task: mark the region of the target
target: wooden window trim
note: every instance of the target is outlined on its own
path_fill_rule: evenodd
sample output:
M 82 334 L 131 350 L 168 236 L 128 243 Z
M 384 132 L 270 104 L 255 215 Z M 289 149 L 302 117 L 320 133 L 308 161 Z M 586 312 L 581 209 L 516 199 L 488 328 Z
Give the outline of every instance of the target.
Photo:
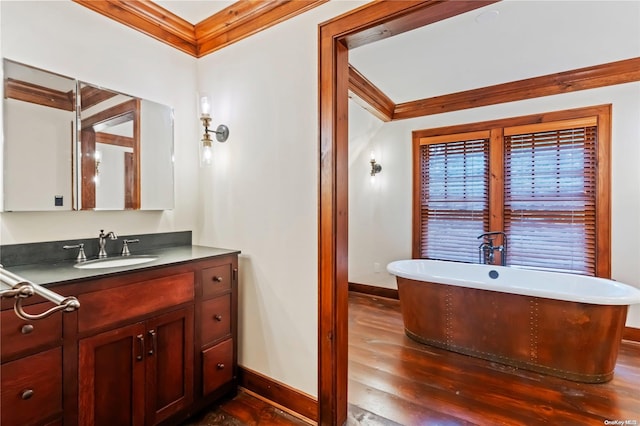
M 611 104 L 517 117 L 432 129 L 413 131 L 413 183 L 412 258 L 419 258 L 421 253 L 420 240 L 420 164 L 419 151 L 421 143 L 432 140 L 451 141 L 460 139 L 460 135 L 475 135 L 482 134 L 480 128 L 490 129 L 490 166 L 489 197 L 490 215 L 489 222 L 491 230 L 504 230 L 503 216 L 496 214 L 504 205 L 504 170 L 503 166 L 504 146 L 503 139 L 504 135 L 529 132 L 533 131 L 537 132 L 577 126 L 598 126 L 598 142 L 596 146 L 597 165 L 596 200 L 596 260 L 595 275 L 599 277 L 611 278 L 611 236 L 610 213 L 611 203 L 610 194 L 611 172 L 610 162 L 611 146 Z
M 419 143 L 420 145 L 424 145 L 441 143 L 454 142 L 463 140 L 486 139 L 490 137 L 490 130 L 483 130 L 481 131 L 475 131 L 462 133 L 450 134 L 435 136 L 426 137 L 420 138 Z

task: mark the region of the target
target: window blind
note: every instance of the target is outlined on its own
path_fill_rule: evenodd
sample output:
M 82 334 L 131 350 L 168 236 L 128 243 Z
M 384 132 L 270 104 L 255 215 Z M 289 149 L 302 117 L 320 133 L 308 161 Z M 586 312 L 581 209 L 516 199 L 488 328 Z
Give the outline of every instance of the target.
M 489 170 L 488 159 L 489 139 L 480 139 L 424 144 L 420 145 L 421 161 L 421 213 L 420 245 L 422 258 L 471 262 L 477 262 L 479 242 L 476 237 L 487 230 L 489 217 L 488 206 L 488 182 Z
M 581 127 L 528 133 L 505 136 L 505 161 L 504 224 L 509 246 L 507 264 L 545 268 L 558 271 L 595 275 L 596 261 L 596 146 L 597 126 Z

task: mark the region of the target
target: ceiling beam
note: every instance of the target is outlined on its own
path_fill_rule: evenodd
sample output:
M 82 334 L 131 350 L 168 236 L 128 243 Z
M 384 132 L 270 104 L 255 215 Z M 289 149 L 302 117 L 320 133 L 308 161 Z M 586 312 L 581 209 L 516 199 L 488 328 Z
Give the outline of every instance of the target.
M 11 98 L 17 100 L 68 111 L 75 111 L 75 94 L 73 90 L 65 92 L 15 79 L 5 78 L 5 98 Z
M 526 79 L 460 92 L 397 104 L 394 109 L 393 120 L 413 118 L 429 115 L 510 102 L 564 93 L 632 82 L 640 80 L 640 57 L 629 59 Z
M 388 122 L 392 120 L 394 110 L 396 106 L 394 102 L 377 87 L 372 83 L 350 64 L 349 67 L 349 91 L 357 97 L 350 97 L 357 103 L 372 114 L 384 122 Z
M 109 90 L 102 89 L 94 86 L 86 85 L 80 89 L 81 109 L 85 110 L 117 95 L 118 94 Z

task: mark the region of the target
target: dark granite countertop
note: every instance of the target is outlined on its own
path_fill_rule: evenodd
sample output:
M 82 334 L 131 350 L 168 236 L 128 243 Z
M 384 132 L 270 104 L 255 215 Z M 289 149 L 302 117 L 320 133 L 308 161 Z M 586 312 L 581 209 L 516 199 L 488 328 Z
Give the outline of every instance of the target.
M 4 268 L 29 281 L 47 287 L 100 277 L 104 277 L 149 269 L 232 254 L 240 254 L 239 250 L 226 249 L 192 245 L 182 245 L 184 246 L 169 247 L 147 250 L 143 252 L 136 252 L 135 255 L 147 255 L 158 256 L 156 260 L 136 265 L 96 269 L 79 269 L 74 267 L 75 261 L 63 261 L 52 263 L 45 263 L 18 265 Z

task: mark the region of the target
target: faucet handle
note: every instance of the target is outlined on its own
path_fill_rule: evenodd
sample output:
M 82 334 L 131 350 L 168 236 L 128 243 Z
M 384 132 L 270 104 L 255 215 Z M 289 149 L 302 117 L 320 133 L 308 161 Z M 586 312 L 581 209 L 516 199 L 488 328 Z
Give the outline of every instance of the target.
M 139 241 L 139 239 L 129 239 L 131 240 L 126 239 L 124 240 L 123 241 L 123 245 L 121 253 L 121 256 L 128 256 L 131 254 L 129 250 L 128 244 L 131 243 L 138 243 Z
M 71 245 L 67 245 L 63 246 L 63 249 L 67 250 L 68 249 L 79 248 L 79 252 L 76 258 L 77 263 L 78 262 L 83 262 L 87 260 L 84 250 L 84 243 L 77 243 L 79 244 Z

